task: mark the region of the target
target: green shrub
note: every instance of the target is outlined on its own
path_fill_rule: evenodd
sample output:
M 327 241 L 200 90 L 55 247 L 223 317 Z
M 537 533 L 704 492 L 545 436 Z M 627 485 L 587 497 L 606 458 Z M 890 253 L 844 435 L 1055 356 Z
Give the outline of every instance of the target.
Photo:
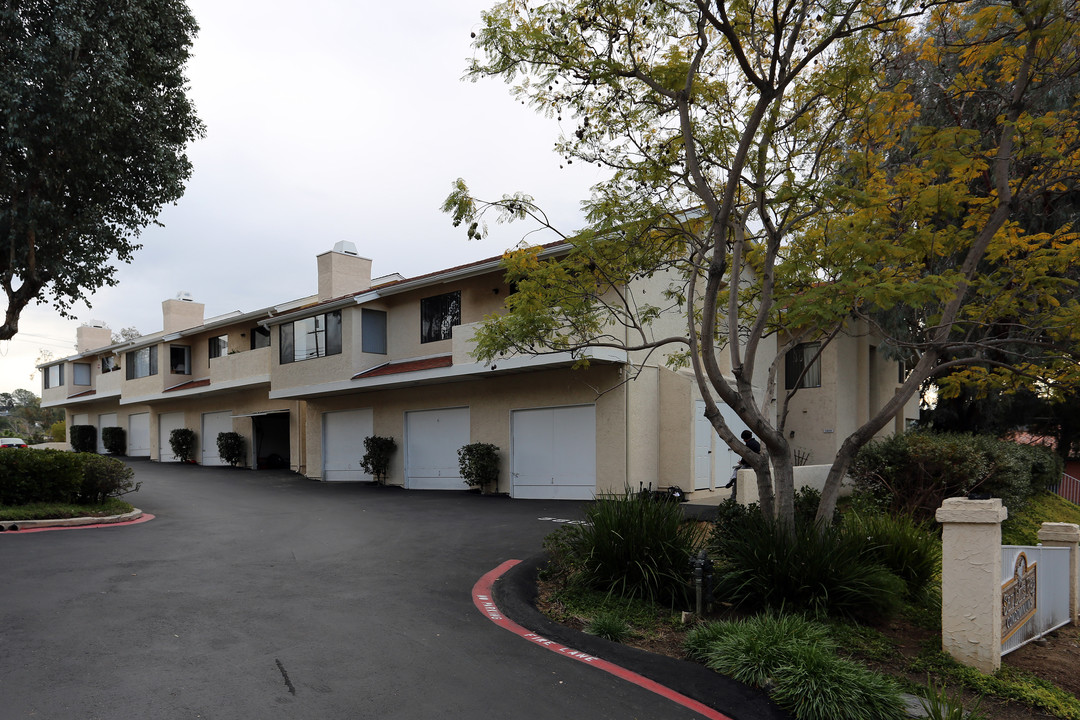
M 126 434 L 124 429 L 120 427 L 106 427 L 102 429 L 102 442 L 107 452 L 112 455 L 124 455 L 126 452 Z
M 632 630 L 629 624 L 617 614 L 604 611 L 588 622 L 585 628 L 585 632 L 614 642 L 621 642 L 632 634 Z
M 395 440 L 391 437 L 369 436 L 364 439 L 365 453 L 361 460 L 361 466 L 364 471 L 372 476 L 375 481 L 381 484 L 385 482 L 391 458 L 397 446 Z
M 488 443 L 473 443 L 461 447 L 458 451 L 460 474 L 467 484 L 473 487 L 497 486 L 499 474 L 499 449 L 496 445 Z
M 715 527 L 710 546 L 717 560 L 714 591 L 717 598 L 739 607 L 780 609 L 863 618 L 887 617 L 896 610 L 905 590 L 905 582 L 865 553 L 866 539 L 848 532 L 841 526 L 818 527 L 808 522 L 797 522 L 792 529 L 758 513 L 749 513 L 739 520 Z
M 82 466 L 82 479 L 77 501 L 82 504 L 94 504 L 104 502 L 107 498 L 115 497 L 138 490 L 141 484 L 133 481 L 134 471 L 118 459 L 92 454 L 82 454 L 81 458 Z
M 67 436 L 66 423 L 63 419 L 54 423 L 50 426 L 49 433 L 50 439 L 54 442 L 63 442 Z
M 769 689 L 773 701 L 802 720 L 898 720 L 904 717 L 899 688 L 892 680 L 836 655 L 835 647 L 825 626 L 797 615 L 765 613 L 745 620 L 710 623 L 692 632 L 687 640 L 687 650 L 692 656 L 703 659 L 710 668 L 753 687 Z
M 63 503 L 73 502 L 77 499 L 82 479 L 82 455 L 54 450 L 0 449 L 0 505 L 6 506 L 31 504 L 36 502 Z
M 234 432 L 224 432 L 218 434 L 216 441 L 219 457 L 230 464 L 230 466 L 235 467 L 244 460 L 244 453 L 245 443 L 244 438 L 241 434 Z
M 869 444 L 859 451 L 848 473 L 854 481 L 857 495 L 864 496 L 887 512 L 912 516 L 919 520 L 931 520 L 944 499 L 981 491 L 999 498 L 1012 510 L 1019 510 L 1034 494 L 1060 478 L 1061 461 L 1048 449 L 1014 443 L 990 437 L 956 433 L 936 433 L 921 430 L 895 435 Z
M 70 444 L 73 451 L 77 453 L 92 453 L 96 452 L 97 430 L 95 426 L 91 425 L 73 425 L 70 429 Z
M 196 441 L 196 434 L 191 428 L 178 428 L 171 431 L 169 440 L 171 449 L 173 453 L 180 462 L 189 462 L 194 460 L 194 456 Z
M 906 586 L 906 598 L 911 599 L 923 598 L 934 588 L 940 589 L 938 584 L 941 562 L 941 542 L 936 530 L 902 515 L 867 514 L 852 510 L 843 517 L 843 527 L 845 532 L 857 538 L 864 538 L 864 555 L 902 579 Z
M 586 524 L 562 527 L 545 545 L 552 557 L 550 574 L 585 587 L 630 598 L 640 598 L 671 604 L 687 602 L 691 579 L 690 559 L 702 543 L 705 534 L 700 524 L 686 521 L 678 504 L 651 501 L 628 491 L 625 495 L 602 495 L 586 511 Z
M 962 702 L 962 694 L 958 692 L 950 696 L 946 691 L 946 685 L 936 686 L 929 678 L 924 699 L 920 697 L 920 702 L 929 720 L 987 720 L 987 716 L 980 711 L 981 702 L 977 700 L 974 705 L 969 711 L 965 712 Z

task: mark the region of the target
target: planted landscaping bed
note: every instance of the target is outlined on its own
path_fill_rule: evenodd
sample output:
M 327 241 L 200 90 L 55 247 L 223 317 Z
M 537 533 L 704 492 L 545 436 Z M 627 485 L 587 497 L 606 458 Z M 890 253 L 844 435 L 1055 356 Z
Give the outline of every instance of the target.
M 0 449 L 0 520 L 16 521 L 86 517 L 105 517 L 130 512 L 135 508 L 118 497 L 139 490 L 139 483 L 134 482 L 134 471 L 118 459 L 100 456 L 94 453 L 74 453 L 51 450 Z

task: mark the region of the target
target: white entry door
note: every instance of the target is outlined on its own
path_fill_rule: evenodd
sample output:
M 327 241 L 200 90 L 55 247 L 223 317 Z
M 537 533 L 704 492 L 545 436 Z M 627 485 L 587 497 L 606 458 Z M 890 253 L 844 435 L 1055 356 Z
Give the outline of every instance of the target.
M 468 407 L 412 412 L 406 413 L 406 488 L 413 489 L 463 490 L 469 487 L 460 476 L 458 450 L 470 441 L 470 420 Z
M 106 451 L 103 441 L 103 432 L 106 427 L 116 427 L 118 422 L 116 412 L 98 415 L 97 451 L 100 454 L 104 454 Z
M 372 477 L 361 469 L 360 462 L 364 454 L 364 439 L 373 434 L 373 410 L 369 408 L 323 413 L 323 481 L 371 481 Z
M 741 459 L 716 433 L 708 419 L 704 417 L 705 405 L 704 401 L 694 401 L 694 429 L 695 433 L 694 456 L 694 489 L 697 490 L 721 487 L 730 480 L 732 467 Z M 721 404 L 719 408 L 723 419 L 737 438 L 748 428 L 731 408 Z
M 233 431 L 232 411 L 222 411 L 220 412 L 204 413 L 202 417 L 201 456 L 201 464 L 209 466 L 219 466 L 227 464 L 219 456 L 217 442 L 218 434 Z
M 531 499 L 565 499 L 592 500 L 596 492 L 595 405 L 520 410 L 514 411 L 511 418 L 511 497 Z
M 159 458 L 160 462 L 178 462 L 177 456 L 173 453 L 170 442 L 170 437 L 172 430 L 185 427 L 184 422 L 184 412 L 177 412 L 173 413 L 163 413 L 159 414 Z
M 128 420 L 127 455 L 131 457 L 149 457 L 151 453 L 150 428 L 150 413 L 129 414 Z

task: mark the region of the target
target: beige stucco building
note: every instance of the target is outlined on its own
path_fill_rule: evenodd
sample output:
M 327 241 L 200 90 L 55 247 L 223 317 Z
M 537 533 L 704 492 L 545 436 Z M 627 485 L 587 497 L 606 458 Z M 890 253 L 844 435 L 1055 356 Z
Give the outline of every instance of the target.
M 509 291 L 499 257 L 408 279 L 395 275 L 372 279 L 372 260 L 359 256 L 350 242 L 318 256 L 316 295 L 251 312 L 204 318 L 203 306 L 183 296 L 163 302 L 163 331 L 115 344 L 107 327 L 92 324 L 79 328 L 77 354 L 43 365 L 43 407 L 64 407 L 68 425 L 90 424 L 100 429 L 113 426 L 126 429 L 128 455 L 175 462 L 167 440 L 172 428 L 191 427 L 198 437 L 197 462 L 218 465 L 217 433 L 234 430 L 246 438 L 248 468 L 285 467 L 323 481 L 369 480 L 359 466 L 365 436 L 393 436 L 398 446 L 386 482 L 412 489 L 463 489 L 456 450 L 471 442 L 491 442 L 500 448 L 502 459 L 498 491 L 520 498 L 588 499 L 600 492 L 673 485 L 707 494 L 726 483 L 737 457 L 717 438 L 702 415 L 703 407 L 690 374 L 665 368 L 662 355 L 647 359 L 611 349 L 592 349 L 589 369 L 574 370 L 570 355 L 516 356 L 481 365 L 471 355 L 473 333 L 484 317 L 501 311 Z M 899 386 L 897 363 L 880 358 L 870 337 L 857 334 L 826 347 L 814 372 L 804 373 L 789 429 L 811 462 L 830 460 L 840 440 L 867 416 L 876 401 Z M 914 417 L 914 403 L 896 421 L 896 429 Z M 564 244 L 543 247 L 542 256 L 565 252 Z M 733 413 L 724 413 L 737 433 L 744 428 Z

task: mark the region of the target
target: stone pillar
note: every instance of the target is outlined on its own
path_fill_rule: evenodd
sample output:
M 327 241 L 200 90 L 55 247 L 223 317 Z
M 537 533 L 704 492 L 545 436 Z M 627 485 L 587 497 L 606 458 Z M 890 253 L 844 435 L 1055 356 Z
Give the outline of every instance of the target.
M 1070 592 L 1069 611 L 1073 624 L 1080 624 L 1080 548 L 1080 525 L 1067 523 L 1051 523 L 1047 522 L 1042 524 L 1041 528 L 1038 533 L 1038 539 L 1041 544 L 1048 547 L 1066 547 L 1070 549 Z
M 1008 515 L 1000 499 L 980 500 L 948 498 L 937 511 L 936 518 L 942 525 L 942 649 L 958 661 L 989 674 L 1000 668 L 1001 655 L 1002 614 L 1001 610 L 1002 560 L 1000 524 Z

